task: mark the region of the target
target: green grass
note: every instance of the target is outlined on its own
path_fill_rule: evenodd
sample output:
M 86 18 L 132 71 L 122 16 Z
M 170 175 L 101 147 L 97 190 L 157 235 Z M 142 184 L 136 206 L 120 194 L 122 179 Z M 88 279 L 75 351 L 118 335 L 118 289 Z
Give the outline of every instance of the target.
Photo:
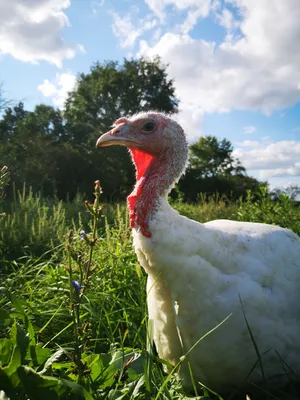
M 0 219 L 0 238 L 2 254 L 0 284 L 0 387 L 10 399 L 169 399 L 188 399 L 180 384 L 173 375 L 164 374 L 151 342 L 151 330 L 147 326 L 145 275 L 138 264 L 132 246 L 130 229 L 125 204 L 107 205 L 100 211 L 98 202 L 84 207 L 82 196 L 78 195 L 74 202 L 60 202 L 43 198 L 38 194 L 34 194 L 24 189 L 10 202 L 0 204 L 7 215 Z M 257 199 L 250 194 L 245 202 L 232 204 L 225 199 L 203 199 L 196 205 L 177 203 L 173 204 L 181 213 L 202 222 L 218 218 L 236 219 L 277 224 L 290 228 L 299 234 L 300 208 L 295 207 L 285 196 L 279 202 L 273 203 L 263 190 Z M 268 398 L 297 399 L 298 395 L 288 391 L 283 395 L 268 395 Z M 76 292 L 71 284 L 74 279 L 85 287 Z M 83 228 L 86 233 L 83 240 L 80 232 Z M 215 397 L 204 389 L 206 396 Z M 260 398 L 267 398 L 263 391 Z

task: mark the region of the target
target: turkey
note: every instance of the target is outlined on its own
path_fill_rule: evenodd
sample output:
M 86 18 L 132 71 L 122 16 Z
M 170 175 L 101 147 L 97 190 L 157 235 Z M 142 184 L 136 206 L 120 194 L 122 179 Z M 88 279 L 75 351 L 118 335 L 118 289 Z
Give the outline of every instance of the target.
M 128 146 L 136 169 L 136 185 L 127 200 L 133 234 L 133 243 L 138 259 L 148 276 L 147 283 L 149 320 L 152 320 L 154 341 L 160 357 L 175 366 L 182 359 L 178 375 L 187 388 L 191 388 L 191 373 L 194 380 L 214 390 L 224 393 L 234 388 L 246 386 L 247 382 L 258 384 L 268 381 L 273 387 L 284 384 L 288 379 L 288 375 L 299 376 L 300 369 L 300 238 L 290 230 L 266 224 L 217 220 L 202 224 L 182 216 L 169 205 L 167 198 L 168 194 L 185 170 L 188 158 L 188 148 L 185 133 L 178 123 L 166 115 L 156 112 L 148 112 L 117 120 L 111 130 L 99 137 L 96 147 L 119 145 Z

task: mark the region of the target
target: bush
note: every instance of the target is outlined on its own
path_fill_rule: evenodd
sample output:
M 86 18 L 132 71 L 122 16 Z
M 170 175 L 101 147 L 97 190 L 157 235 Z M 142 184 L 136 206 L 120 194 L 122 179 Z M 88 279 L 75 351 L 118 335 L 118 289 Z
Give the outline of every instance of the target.
M 241 200 L 237 214 L 237 220 L 242 221 L 257 222 L 281 226 L 289 229 L 300 235 L 300 210 L 290 198 L 286 194 L 281 194 L 277 200 L 272 200 L 266 186 L 259 188 L 259 192 L 254 195 L 251 191 L 248 191 L 245 201 Z

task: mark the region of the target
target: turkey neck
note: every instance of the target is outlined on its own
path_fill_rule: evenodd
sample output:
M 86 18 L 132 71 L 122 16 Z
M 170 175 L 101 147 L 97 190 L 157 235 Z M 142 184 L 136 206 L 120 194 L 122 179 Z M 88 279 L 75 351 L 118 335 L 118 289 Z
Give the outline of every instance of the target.
M 179 179 L 186 166 L 187 156 L 187 147 L 186 145 L 178 149 L 176 147 L 170 148 L 163 152 L 157 157 L 154 157 L 144 173 L 137 182 L 132 193 L 128 196 L 127 201 L 132 229 L 133 228 L 139 226 L 142 234 L 146 237 L 151 237 L 151 232 L 148 231 L 148 225 L 152 217 L 158 209 L 162 199 L 166 199 L 167 196 Z M 138 171 L 138 167 L 136 164 L 136 168 Z

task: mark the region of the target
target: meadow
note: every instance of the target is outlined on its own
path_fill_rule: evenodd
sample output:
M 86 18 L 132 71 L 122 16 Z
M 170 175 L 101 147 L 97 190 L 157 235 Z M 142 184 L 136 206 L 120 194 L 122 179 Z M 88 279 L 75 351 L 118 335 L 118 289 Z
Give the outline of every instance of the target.
M 185 393 L 173 374 L 165 374 L 155 351 L 147 318 L 145 275 L 138 263 L 132 245 L 126 204 L 102 204 L 100 184 L 96 182 L 89 202 L 79 193 L 73 201 L 62 201 L 42 197 L 24 186 L 21 191 L 14 190 L 13 199 L 0 202 L 0 212 L 6 213 L 0 217 L 0 399 L 44 399 L 107 399 L 111 400 L 132 399 L 157 399 L 222 398 L 205 388 L 193 397 Z M 286 227 L 300 235 L 300 208 L 283 195 L 275 202 L 270 199 L 266 188 L 262 188 L 258 196 L 248 193 L 246 200 L 233 203 L 227 199 L 216 196 L 212 198 L 201 197 L 196 204 L 185 204 L 177 201 L 172 204 L 180 213 L 201 222 L 222 218 L 274 224 Z M 256 398 L 299 399 L 300 395 L 294 387 L 288 392 L 267 394 L 263 391 Z M 232 398 L 245 398 L 245 393 L 235 393 Z

